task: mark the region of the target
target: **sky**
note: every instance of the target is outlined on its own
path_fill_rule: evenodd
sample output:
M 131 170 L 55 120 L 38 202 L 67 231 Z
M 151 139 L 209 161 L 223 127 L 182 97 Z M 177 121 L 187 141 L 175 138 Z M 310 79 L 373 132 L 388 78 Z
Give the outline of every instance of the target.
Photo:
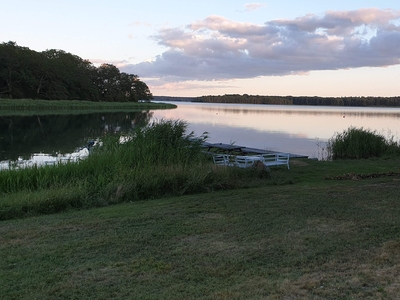
M 19 45 L 38 51 L 50 49 L 60 49 L 88 60 L 97 66 L 103 63 L 113 63 L 123 72 L 137 75 L 148 85 L 154 96 L 194 96 L 233 94 L 340 97 L 347 96 L 400 96 L 400 0 L 280 0 L 257 2 L 233 0 L 172 0 L 166 1 L 138 0 L 17 0 L 9 1 L 1 0 L 0 42 L 14 41 Z

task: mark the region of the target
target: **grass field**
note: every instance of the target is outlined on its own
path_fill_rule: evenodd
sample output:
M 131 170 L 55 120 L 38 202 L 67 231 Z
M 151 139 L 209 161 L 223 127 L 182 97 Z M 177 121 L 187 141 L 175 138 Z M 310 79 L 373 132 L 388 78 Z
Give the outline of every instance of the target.
M 271 169 L 271 177 L 259 181 L 255 187 L 119 204 L 113 206 L 5 221 L 0 222 L 0 288 L 3 299 L 397 299 L 400 291 L 400 158 L 321 162 L 306 160 L 292 160 L 290 172 L 284 168 Z

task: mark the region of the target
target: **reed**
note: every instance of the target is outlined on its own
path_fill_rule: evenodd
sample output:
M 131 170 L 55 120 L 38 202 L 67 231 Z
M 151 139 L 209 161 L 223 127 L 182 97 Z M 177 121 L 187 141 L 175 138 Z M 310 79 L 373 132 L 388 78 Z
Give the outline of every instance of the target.
M 111 112 L 132 110 L 153 109 L 167 109 L 176 108 L 176 105 L 163 103 L 145 102 L 98 102 L 74 100 L 44 100 L 22 99 L 0 99 L 0 116 L 8 115 L 33 114 L 31 113 L 40 114 L 62 113 L 65 112 L 72 113 L 83 112 L 83 113 L 104 111 Z
M 71 208 L 85 208 L 103 206 L 123 202 L 205 192 L 253 185 L 259 180 L 265 180 L 265 175 L 259 170 L 236 170 L 236 168 L 216 168 L 202 150 L 201 145 L 207 136 L 194 137 L 193 133 L 186 134 L 187 128 L 187 123 L 182 121 L 160 120 L 143 127 L 138 127 L 128 136 L 123 137 L 116 135 L 105 136 L 102 141 L 102 146 L 95 147 L 88 158 L 78 163 L 70 163 L 53 166 L 37 167 L 18 170 L 7 170 L 0 172 L 0 219 L 6 219 L 60 211 Z
M 351 127 L 341 133 L 337 133 L 329 140 L 327 145 L 328 155 L 331 159 L 356 159 L 387 156 L 396 155 L 400 155 L 400 147 L 399 142 L 395 141 L 393 135 L 387 138 L 382 134 L 367 129 Z

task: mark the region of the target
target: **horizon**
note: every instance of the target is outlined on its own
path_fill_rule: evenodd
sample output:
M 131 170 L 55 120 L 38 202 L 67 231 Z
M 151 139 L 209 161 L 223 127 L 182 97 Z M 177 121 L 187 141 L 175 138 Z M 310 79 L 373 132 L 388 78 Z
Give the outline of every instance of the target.
M 400 95 L 396 96 L 339 96 L 335 97 L 325 96 L 308 96 L 302 95 L 298 96 L 288 95 L 258 95 L 248 94 L 244 93 L 246 94 L 223 94 L 225 95 L 219 94 L 215 94 L 196 96 L 177 96 L 157 95 L 153 95 L 153 97 L 177 98 L 197 98 L 210 96 L 213 97 L 223 96 L 236 95 L 241 96 L 246 95 L 250 96 L 267 97 L 283 97 L 281 98 L 288 97 L 293 97 L 295 98 L 300 97 L 315 98 L 313 97 L 322 98 L 399 98 L 400 96 Z
M 67 3 L 44 0 L 38 1 L 17 0 L 3 3 L 3 10 L 9 12 L 0 19 L 0 26 L 8 29 L 0 35 L 0 42 L 14 41 L 19 45 L 38 51 L 49 49 L 59 49 L 89 60 L 95 65 L 110 63 L 116 66 L 123 72 L 138 75 L 149 87 L 153 95 L 176 97 L 199 97 L 207 95 L 241 94 L 258 95 L 324 97 L 395 97 L 400 95 L 400 87 L 397 82 L 400 71 L 400 1 L 384 0 L 324 1 L 306 0 L 291 0 L 255 2 L 232 0 L 189 2 L 174 0 L 165 3 L 153 0 L 145 2 L 122 0 L 112 2 L 88 0 L 84 2 L 72 0 Z

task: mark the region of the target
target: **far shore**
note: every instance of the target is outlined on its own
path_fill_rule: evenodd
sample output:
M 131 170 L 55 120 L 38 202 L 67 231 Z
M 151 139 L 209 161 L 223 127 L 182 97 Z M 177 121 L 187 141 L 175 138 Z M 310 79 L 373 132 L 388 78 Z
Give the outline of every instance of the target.
M 379 97 L 373 96 L 363 97 L 342 97 L 294 96 L 254 95 L 242 94 L 244 95 L 236 94 L 227 94 L 223 95 L 209 95 L 197 97 L 164 96 L 154 96 L 154 100 L 160 102 L 167 102 L 171 101 L 182 102 L 190 102 L 230 104 L 249 104 L 282 105 L 295 105 L 318 106 L 326 106 L 371 107 L 400 107 L 400 96 L 390 97 Z

